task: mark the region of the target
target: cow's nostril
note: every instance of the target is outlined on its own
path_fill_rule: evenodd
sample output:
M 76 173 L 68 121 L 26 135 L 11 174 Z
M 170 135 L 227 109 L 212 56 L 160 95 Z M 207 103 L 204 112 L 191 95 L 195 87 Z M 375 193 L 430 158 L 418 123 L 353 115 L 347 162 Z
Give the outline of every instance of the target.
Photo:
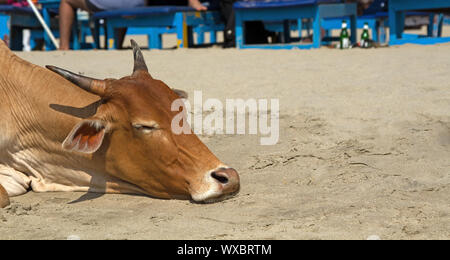
M 226 176 L 220 175 L 216 172 L 212 172 L 211 175 L 211 176 L 222 184 L 227 184 L 229 180 L 228 179 Z

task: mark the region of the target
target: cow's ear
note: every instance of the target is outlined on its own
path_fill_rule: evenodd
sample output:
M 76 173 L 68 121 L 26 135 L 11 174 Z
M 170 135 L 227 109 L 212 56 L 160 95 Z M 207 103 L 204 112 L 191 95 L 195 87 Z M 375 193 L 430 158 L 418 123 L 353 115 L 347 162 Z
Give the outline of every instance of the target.
M 97 151 L 101 146 L 103 142 L 106 130 L 106 125 L 103 121 L 97 120 L 83 120 L 75 126 L 64 141 L 62 146 L 65 150 L 91 154 Z
M 176 89 L 172 89 L 179 97 L 183 99 L 187 99 L 188 97 L 188 93 L 182 90 Z

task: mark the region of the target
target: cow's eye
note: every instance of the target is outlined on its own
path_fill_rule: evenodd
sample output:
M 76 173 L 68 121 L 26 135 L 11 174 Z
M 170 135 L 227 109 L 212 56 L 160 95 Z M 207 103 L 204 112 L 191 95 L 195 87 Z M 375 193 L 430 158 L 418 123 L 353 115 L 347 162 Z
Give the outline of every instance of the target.
M 158 125 L 157 124 L 149 125 L 137 124 L 133 124 L 133 127 L 137 130 L 145 132 L 143 133 L 148 133 L 158 129 Z

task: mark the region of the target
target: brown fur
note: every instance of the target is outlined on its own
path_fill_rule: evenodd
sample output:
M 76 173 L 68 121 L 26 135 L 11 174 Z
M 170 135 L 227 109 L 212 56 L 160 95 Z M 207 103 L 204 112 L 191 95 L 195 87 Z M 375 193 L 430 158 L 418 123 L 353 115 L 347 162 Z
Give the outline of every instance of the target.
M 9 197 L 6 191 L 2 185 L 0 183 L 0 208 L 8 207 L 6 206 L 10 205 L 10 202 Z

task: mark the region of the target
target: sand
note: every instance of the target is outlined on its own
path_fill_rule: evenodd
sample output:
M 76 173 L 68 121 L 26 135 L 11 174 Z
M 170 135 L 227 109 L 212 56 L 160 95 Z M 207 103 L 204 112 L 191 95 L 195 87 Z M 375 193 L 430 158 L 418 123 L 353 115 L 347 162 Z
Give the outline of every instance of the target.
M 169 86 L 186 90 L 191 96 L 195 89 L 203 91 L 203 98 L 217 98 L 223 101 L 227 98 L 278 98 L 280 105 L 280 141 L 274 146 L 261 146 L 257 135 L 201 135 L 202 139 L 219 158 L 239 171 L 242 184 L 241 194 L 231 199 L 213 204 L 195 204 L 189 201 L 161 200 L 141 196 L 70 193 L 32 193 L 10 199 L 13 205 L 0 211 L 0 239 L 63 239 L 76 237 L 82 239 L 366 239 L 370 237 L 385 239 L 450 239 L 450 44 L 429 46 L 408 45 L 368 50 L 356 49 L 343 51 L 324 48 L 306 51 L 223 50 L 219 48 L 180 50 L 144 51 L 152 75 L 166 82 Z M 18 53 L 24 59 L 40 65 L 52 64 L 99 78 L 130 75 L 132 68 L 132 51 L 81 51 L 77 52 L 48 52 Z M 82 196 L 88 200 L 72 203 Z

